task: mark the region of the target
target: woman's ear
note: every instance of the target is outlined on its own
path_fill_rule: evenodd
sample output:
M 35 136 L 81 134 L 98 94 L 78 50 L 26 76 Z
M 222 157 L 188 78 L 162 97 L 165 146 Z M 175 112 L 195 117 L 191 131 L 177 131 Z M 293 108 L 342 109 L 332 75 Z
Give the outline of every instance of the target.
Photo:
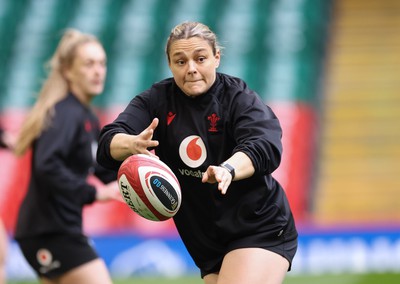
M 221 55 L 220 50 L 217 50 L 215 56 L 214 55 L 215 61 L 215 68 L 218 68 L 220 63 L 220 59 Z

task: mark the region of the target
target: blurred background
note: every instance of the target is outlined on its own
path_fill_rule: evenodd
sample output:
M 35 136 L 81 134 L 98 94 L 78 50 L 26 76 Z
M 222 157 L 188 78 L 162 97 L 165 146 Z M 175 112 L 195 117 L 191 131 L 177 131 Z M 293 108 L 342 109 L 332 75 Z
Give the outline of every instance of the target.
M 53 53 L 64 29 L 70 27 L 97 35 L 105 46 L 108 56 L 108 75 L 105 93 L 95 100 L 95 109 L 103 124 L 111 122 L 132 98 L 155 82 L 171 75 L 167 65 L 164 49 L 170 30 L 182 21 L 200 21 L 206 24 L 217 34 L 224 49 L 219 71 L 243 78 L 277 114 L 283 127 L 284 156 L 281 167 L 273 174 L 284 186 L 292 207 L 300 234 L 298 253 L 294 261 L 291 275 L 335 273 L 400 272 L 400 1 L 395 0 L 167 0 L 0 0 L 0 122 L 6 130 L 17 133 L 22 120 L 31 106 L 46 75 L 44 65 Z M 199 273 L 182 245 L 171 221 L 151 222 L 139 217 L 124 204 L 92 205 L 85 210 L 85 231 L 91 236 L 114 276 L 127 277 L 147 274 L 173 276 Z M 13 233 L 18 208 L 25 193 L 29 174 L 29 154 L 19 160 L 5 150 L 0 150 L 0 213 L 9 234 L 10 249 L 7 261 L 7 271 L 9 279 L 34 278 L 13 240 Z

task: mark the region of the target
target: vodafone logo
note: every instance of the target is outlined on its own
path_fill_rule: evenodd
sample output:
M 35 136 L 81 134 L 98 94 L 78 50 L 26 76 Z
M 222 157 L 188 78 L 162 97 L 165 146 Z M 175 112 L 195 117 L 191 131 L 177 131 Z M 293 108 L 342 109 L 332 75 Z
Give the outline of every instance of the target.
M 36 254 L 36 258 L 39 264 L 41 265 L 39 269 L 40 273 L 46 274 L 47 273 L 52 270 L 59 268 L 61 265 L 60 261 L 56 260 L 53 260 L 53 256 L 51 252 L 47 249 L 42 248 L 38 250 Z
M 52 255 L 50 251 L 46 249 L 39 249 L 36 254 L 37 260 L 42 266 L 49 266 L 51 263 L 53 259 Z
M 203 164 L 207 156 L 205 145 L 200 136 L 195 135 L 191 135 L 183 140 L 180 145 L 179 150 L 179 154 L 183 162 L 188 166 L 192 168 L 194 168 L 198 167 Z

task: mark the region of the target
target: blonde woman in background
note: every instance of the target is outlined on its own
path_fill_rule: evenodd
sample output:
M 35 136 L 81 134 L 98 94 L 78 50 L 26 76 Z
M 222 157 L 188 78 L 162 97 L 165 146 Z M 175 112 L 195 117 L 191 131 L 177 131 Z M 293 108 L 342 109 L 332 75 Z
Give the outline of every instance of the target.
M 14 152 L 20 156 L 32 148 L 32 170 L 28 191 L 20 207 L 16 228 L 15 237 L 26 259 L 37 274 L 41 282 L 46 284 L 57 283 L 64 284 L 68 283 L 103 284 L 113 283 L 105 264 L 82 231 L 82 211 L 83 207 L 96 201 L 121 200 L 116 182 L 116 172 L 107 171 L 95 163 L 95 154 L 99 132 L 99 122 L 90 107 L 92 99 L 102 93 L 106 76 L 106 56 L 103 46 L 94 36 L 70 29 L 65 32 L 50 62 L 49 74 L 30 113 L 23 124 Z M 105 184 L 96 188 L 87 182 L 87 178 L 92 172 Z

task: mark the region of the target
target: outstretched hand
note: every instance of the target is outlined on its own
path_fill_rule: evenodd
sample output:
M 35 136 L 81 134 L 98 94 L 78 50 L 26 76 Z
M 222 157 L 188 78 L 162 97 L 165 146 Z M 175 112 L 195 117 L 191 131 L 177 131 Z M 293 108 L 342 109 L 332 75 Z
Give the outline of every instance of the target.
M 154 132 L 159 122 L 158 118 L 154 118 L 150 125 L 138 135 L 133 140 L 133 152 L 136 154 L 141 154 L 154 155 L 150 150 L 149 152 L 148 148 L 152 148 L 158 146 L 159 142 L 155 140 L 152 140 Z
M 232 181 L 232 176 L 225 168 L 218 166 L 209 166 L 205 172 L 203 173 L 202 182 L 205 183 L 218 183 L 218 190 L 220 190 L 222 194 L 226 194 L 228 188 Z
M 118 183 L 119 182 L 115 181 L 105 185 L 97 186 L 96 189 L 97 191 L 96 196 L 96 200 L 102 202 L 115 200 L 117 201 L 124 202 L 123 198 L 118 188 Z
M 158 146 L 159 142 L 156 140 L 152 140 L 154 132 L 159 122 L 158 118 L 154 118 L 150 125 L 140 133 L 137 135 L 132 135 L 124 133 L 117 133 L 113 138 L 110 145 L 110 149 L 111 155 L 115 160 L 122 161 L 128 157 L 135 154 L 144 154 L 154 156 L 154 155 L 149 148 L 153 148 Z

